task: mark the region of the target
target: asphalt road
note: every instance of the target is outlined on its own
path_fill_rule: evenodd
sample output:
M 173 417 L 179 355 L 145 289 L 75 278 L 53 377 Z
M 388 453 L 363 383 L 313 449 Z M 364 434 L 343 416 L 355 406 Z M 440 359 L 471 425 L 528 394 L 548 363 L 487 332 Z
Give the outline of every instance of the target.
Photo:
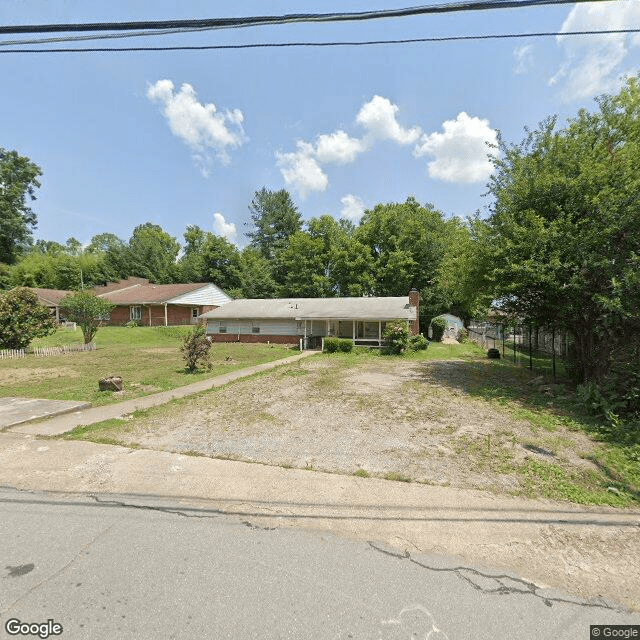
M 149 497 L 28 492 L 0 488 L 0 638 L 11 637 L 4 628 L 8 619 L 41 624 L 51 619 L 63 627 L 61 639 L 138 639 L 251 638 L 340 639 L 361 638 L 453 640 L 589 639 L 589 624 L 640 624 L 640 616 L 605 602 L 587 602 L 557 591 L 538 589 L 514 575 L 507 577 L 471 566 L 459 566 L 444 558 L 422 554 L 406 555 L 377 543 L 343 539 L 330 534 L 282 527 L 266 528 L 244 517 L 224 514 L 211 507 Z

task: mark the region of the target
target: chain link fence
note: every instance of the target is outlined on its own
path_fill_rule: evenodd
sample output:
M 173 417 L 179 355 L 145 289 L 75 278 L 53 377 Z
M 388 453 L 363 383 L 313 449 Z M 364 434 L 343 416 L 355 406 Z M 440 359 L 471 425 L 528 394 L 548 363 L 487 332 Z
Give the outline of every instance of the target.
M 570 339 L 566 332 L 522 325 L 509 326 L 501 323 L 481 322 L 472 322 L 468 328 L 469 339 L 473 341 L 485 350 L 496 349 L 500 352 L 502 358 L 513 359 L 514 363 L 523 365 L 545 374 L 552 374 L 555 379 L 558 374 L 564 374 L 563 361 L 567 356 L 570 345 Z

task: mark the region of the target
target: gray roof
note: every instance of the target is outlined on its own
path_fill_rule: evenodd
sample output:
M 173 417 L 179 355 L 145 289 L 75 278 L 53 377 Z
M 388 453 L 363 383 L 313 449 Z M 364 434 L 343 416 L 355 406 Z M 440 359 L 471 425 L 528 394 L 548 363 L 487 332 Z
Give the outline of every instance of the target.
M 398 318 L 412 320 L 416 319 L 416 308 L 410 305 L 407 296 L 397 297 L 308 298 L 260 299 L 236 299 L 215 310 L 203 314 L 199 317 L 211 319 L 250 319 L 254 318 L 293 319 L 333 319 L 356 320 L 390 320 Z

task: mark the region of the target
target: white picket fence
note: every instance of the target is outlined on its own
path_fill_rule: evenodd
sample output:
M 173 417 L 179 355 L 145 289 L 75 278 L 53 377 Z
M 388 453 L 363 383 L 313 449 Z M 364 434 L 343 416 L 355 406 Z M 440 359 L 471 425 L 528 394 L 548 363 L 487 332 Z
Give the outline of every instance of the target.
M 26 357 L 26 349 L 7 349 L 5 350 L 0 350 L 0 359 L 7 359 L 22 358 Z
M 62 355 L 73 352 L 79 352 L 94 351 L 97 346 L 93 343 L 89 343 L 87 344 L 75 344 L 57 347 L 52 347 L 34 348 L 33 351 L 34 355 L 39 357 L 54 356 Z

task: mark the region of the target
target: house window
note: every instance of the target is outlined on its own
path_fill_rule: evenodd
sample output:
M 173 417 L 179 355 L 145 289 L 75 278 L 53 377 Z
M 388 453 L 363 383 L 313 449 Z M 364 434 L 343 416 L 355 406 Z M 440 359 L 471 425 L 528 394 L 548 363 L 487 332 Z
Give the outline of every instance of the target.
M 192 319 L 197 319 L 199 314 L 199 309 L 196 307 L 191 309 L 191 315 Z
M 130 320 L 141 320 L 142 314 L 141 310 L 141 306 L 131 306 L 130 309 Z
M 252 333 L 257 334 L 261 333 L 260 332 L 260 327 L 258 327 L 254 326 L 253 328 L 252 326 Z
M 219 329 L 219 333 L 227 333 L 227 327 L 225 326 L 220 326 Z

